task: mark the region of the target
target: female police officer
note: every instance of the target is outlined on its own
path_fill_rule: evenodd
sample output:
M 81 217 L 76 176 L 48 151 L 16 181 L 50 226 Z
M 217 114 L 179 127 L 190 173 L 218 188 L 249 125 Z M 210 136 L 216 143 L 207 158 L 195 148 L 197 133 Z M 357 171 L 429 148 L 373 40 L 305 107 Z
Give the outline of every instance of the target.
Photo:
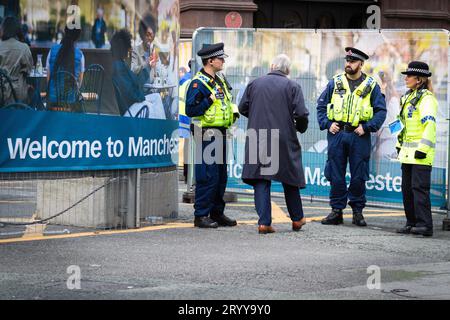
M 409 90 L 401 98 L 400 122 L 405 126 L 399 135 L 397 144 L 398 158 L 402 165 L 402 190 L 404 207 L 407 221 L 405 226 L 396 232 L 405 234 L 410 233 L 428 236 L 433 236 L 433 225 L 431 211 L 430 190 L 432 166 L 435 154 L 436 132 L 436 119 L 438 103 L 432 92 L 431 82 L 429 78 L 432 74 L 429 70 L 429 66 L 425 62 L 414 61 L 409 63 L 407 70 L 404 72 L 406 85 Z

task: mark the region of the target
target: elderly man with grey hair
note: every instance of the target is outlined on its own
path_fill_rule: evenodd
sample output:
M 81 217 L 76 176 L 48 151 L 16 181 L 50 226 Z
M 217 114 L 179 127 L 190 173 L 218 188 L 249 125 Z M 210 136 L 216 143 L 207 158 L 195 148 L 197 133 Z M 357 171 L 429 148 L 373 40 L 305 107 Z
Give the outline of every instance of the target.
M 305 106 L 302 90 L 299 84 L 289 79 L 291 64 L 289 57 L 284 54 L 280 54 L 273 59 L 271 70 L 268 74 L 254 80 L 248 84 L 239 105 L 239 110 L 241 114 L 248 118 L 247 138 L 245 149 L 245 159 L 242 176 L 244 182 L 254 187 L 255 204 L 259 219 L 258 233 L 263 234 L 276 232 L 272 226 L 270 193 L 271 181 L 280 181 L 283 186 L 288 211 L 292 221 L 292 227 L 293 231 L 299 231 L 306 222 L 303 212 L 299 189 L 305 187 L 305 179 L 302 164 L 300 144 L 296 132 L 304 133 L 307 129 L 309 112 Z

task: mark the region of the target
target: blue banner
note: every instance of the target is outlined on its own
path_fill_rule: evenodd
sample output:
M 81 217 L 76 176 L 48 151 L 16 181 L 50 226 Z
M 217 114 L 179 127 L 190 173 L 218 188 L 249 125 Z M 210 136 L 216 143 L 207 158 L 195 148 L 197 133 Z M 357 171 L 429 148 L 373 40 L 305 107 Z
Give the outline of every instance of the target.
M 401 186 L 402 180 L 401 165 L 399 162 L 393 163 L 385 160 L 377 161 L 371 158 L 369 173 L 369 179 L 366 183 L 366 196 L 368 201 L 372 201 L 401 204 L 403 200 Z M 301 190 L 301 194 L 306 197 L 328 197 L 330 192 L 330 184 L 324 176 L 324 170 L 327 158 L 327 154 L 320 154 L 312 152 L 303 152 L 302 157 L 306 183 L 306 188 Z M 432 172 L 430 197 L 433 206 L 442 207 L 446 205 L 446 183 L 445 185 L 447 171 L 443 168 L 433 167 Z M 231 188 L 238 188 L 251 189 L 250 185 L 245 185 L 241 179 L 243 165 L 239 163 L 231 163 L 228 167 L 228 174 L 229 178 L 227 186 Z M 273 182 L 271 190 L 277 192 L 283 192 L 282 184 L 278 182 Z M 347 186 L 350 182 L 350 172 L 346 173 Z
M 0 110 L 0 172 L 66 171 L 73 170 L 99 170 L 166 167 L 176 165 L 178 160 L 178 121 L 133 118 L 113 116 L 104 116 L 59 112 L 34 111 L 30 110 Z

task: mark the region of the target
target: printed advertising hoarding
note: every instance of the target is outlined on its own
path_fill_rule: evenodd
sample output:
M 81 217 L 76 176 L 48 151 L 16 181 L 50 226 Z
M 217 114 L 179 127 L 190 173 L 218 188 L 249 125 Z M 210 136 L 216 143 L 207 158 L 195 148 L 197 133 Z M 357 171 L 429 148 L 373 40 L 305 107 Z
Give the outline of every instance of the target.
M 401 189 L 401 170 L 395 147 L 397 137 L 390 134 L 388 124 L 394 120 L 399 113 L 400 107 L 400 97 L 407 91 L 401 72 L 405 70 L 409 62 L 415 60 L 424 61 L 430 65 L 434 90 L 439 104 L 437 127 L 436 155 L 432 175 L 431 199 L 434 206 L 441 206 L 445 204 L 447 173 L 448 123 L 449 104 L 448 95 L 448 51 L 449 33 L 445 30 L 300 30 L 253 29 L 198 29 L 193 41 L 193 53 L 197 52 L 204 43 L 225 42 L 225 52 L 230 56 L 226 60 L 224 73 L 233 88 L 234 101 L 238 104 L 246 85 L 252 80 L 269 72 L 271 61 L 277 54 L 284 53 L 291 57 L 292 67 L 290 78 L 301 84 L 307 106 L 310 112 L 308 132 L 298 136 L 302 147 L 302 154 L 307 186 L 301 193 L 306 196 L 328 197 L 330 186 L 323 174 L 327 157 L 327 145 L 326 132 L 319 130 L 316 110 L 318 98 L 331 78 L 344 70 L 345 56 L 344 48 L 348 46 L 359 48 L 371 57 L 364 63 L 363 72 L 373 76 L 379 84 L 386 99 L 387 117 L 382 129 L 372 135 L 372 149 L 369 179 L 366 184 L 368 200 L 391 203 L 398 203 L 402 202 Z M 247 120 L 242 116 L 237 123 L 234 136 L 229 145 L 229 177 L 228 186 L 232 188 L 251 188 L 240 180 L 244 155 L 245 135 Z M 282 192 L 281 184 L 273 184 L 273 190 Z M 197 58 L 197 71 L 202 62 Z

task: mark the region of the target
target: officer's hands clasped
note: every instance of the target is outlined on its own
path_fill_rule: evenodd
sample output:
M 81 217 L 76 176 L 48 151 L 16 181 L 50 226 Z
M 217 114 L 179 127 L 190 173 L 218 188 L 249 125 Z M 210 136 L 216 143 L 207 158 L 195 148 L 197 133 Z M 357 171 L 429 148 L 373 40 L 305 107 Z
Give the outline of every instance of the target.
M 354 134 L 355 133 L 359 136 L 365 135 L 363 134 L 365 133 L 363 128 L 361 124 L 354 130 Z
M 333 134 L 340 132 L 340 127 L 338 123 L 337 122 L 333 122 L 329 129 L 329 132 Z M 365 134 L 365 132 L 361 124 L 353 131 L 353 132 L 359 136 L 361 136 Z
M 337 122 L 333 122 L 329 129 L 329 131 L 333 134 L 335 134 L 339 132 L 340 130 L 339 124 Z

